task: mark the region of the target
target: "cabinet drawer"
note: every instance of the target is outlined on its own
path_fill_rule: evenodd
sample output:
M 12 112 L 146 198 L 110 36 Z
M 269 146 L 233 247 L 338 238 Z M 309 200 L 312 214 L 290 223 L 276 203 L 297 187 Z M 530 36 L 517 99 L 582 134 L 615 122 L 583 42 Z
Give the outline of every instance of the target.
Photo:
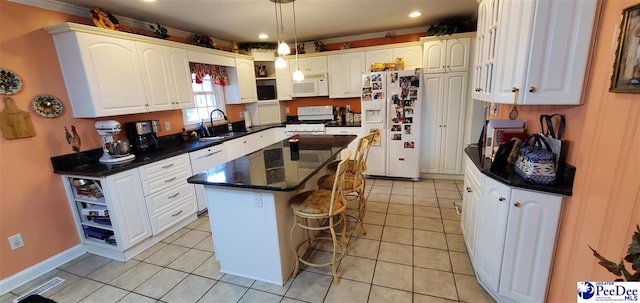
M 178 185 L 172 186 L 164 190 L 160 191 L 145 198 L 148 211 L 150 215 L 154 215 L 161 212 L 169 207 L 176 202 L 185 198 L 186 197 L 194 195 L 194 188 L 193 184 L 186 183 Z
M 465 178 L 469 177 L 470 180 L 476 184 L 474 185 L 478 188 L 482 186 L 483 175 L 477 167 L 469 157 L 467 157 L 469 156 L 465 157 Z
M 172 226 L 180 221 L 184 218 L 195 213 L 196 211 L 196 205 L 195 198 L 192 196 L 182 201 L 175 207 L 173 207 L 160 214 L 151 216 L 150 218 L 153 235 L 157 235 L 166 229 Z
M 178 184 L 182 184 L 186 183 L 186 179 L 192 175 L 191 170 L 189 165 L 185 166 L 181 166 L 180 169 L 171 171 L 164 174 L 151 179 L 143 180 L 142 184 L 144 195 L 147 196 L 153 194 L 170 187 Z
M 182 154 L 184 155 L 177 156 L 140 167 L 139 170 L 141 179 L 143 182 L 152 178 L 160 176 L 165 176 L 170 173 L 182 167 L 186 166 L 188 171 L 190 171 L 190 164 L 189 159 L 187 154 Z

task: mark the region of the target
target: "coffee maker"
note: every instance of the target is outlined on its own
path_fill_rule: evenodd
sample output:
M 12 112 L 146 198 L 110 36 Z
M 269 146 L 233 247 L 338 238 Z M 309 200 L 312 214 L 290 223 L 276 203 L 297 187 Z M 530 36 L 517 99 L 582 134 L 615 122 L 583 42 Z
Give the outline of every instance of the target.
M 141 152 L 153 150 L 160 148 L 159 147 L 156 133 L 157 134 L 160 130 L 160 124 L 159 120 L 147 120 L 145 121 L 131 122 L 125 123 L 125 127 L 127 131 L 128 137 L 132 146 L 135 151 Z

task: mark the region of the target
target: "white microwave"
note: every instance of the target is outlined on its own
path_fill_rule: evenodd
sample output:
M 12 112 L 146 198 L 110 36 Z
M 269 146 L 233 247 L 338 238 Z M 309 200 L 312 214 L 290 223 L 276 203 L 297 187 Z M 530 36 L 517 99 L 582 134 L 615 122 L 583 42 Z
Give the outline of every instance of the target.
M 328 82 L 326 72 L 321 74 L 311 74 L 305 75 L 305 79 L 300 81 L 292 80 L 292 97 L 305 97 L 324 96 L 328 96 Z

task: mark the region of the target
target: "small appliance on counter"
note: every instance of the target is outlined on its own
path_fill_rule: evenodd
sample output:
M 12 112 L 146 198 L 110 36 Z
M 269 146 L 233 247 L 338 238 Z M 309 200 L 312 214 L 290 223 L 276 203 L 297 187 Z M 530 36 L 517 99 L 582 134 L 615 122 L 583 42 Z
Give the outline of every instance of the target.
M 160 124 L 159 120 L 145 120 L 147 121 L 129 122 L 124 124 L 126 128 L 128 137 L 132 144 L 134 150 L 139 152 L 143 152 L 157 149 L 159 146 L 157 138 L 157 134 L 160 130 Z
M 106 120 L 104 121 L 98 121 L 95 123 L 95 127 L 99 135 L 103 136 L 103 154 L 99 160 L 100 163 L 111 164 L 129 161 L 135 159 L 135 155 L 130 153 L 130 149 L 131 147 L 128 140 L 115 140 L 113 137 L 121 132 L 121 125 L 118 121 L 112 120 Z

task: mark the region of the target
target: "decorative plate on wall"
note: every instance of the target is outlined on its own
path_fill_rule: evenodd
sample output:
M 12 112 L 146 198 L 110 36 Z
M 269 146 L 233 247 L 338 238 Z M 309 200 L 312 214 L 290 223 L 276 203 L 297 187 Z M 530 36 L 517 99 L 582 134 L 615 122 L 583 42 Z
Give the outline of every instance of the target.
M 32 103 L 33 105 L 33 109 L 39 114 L 44 117 L 53 118 L 58 117 L 62 112 L 63 106 L 59 99 L 54 96 L 50 95 L 43 94 L 38 96 L 34 99 Z
M 0 94 L 5 95 L 12 95 L 20 91 L 22 87 L 22 81 L 20 77 L 16 74 L 8 69 L 0 68 Z

